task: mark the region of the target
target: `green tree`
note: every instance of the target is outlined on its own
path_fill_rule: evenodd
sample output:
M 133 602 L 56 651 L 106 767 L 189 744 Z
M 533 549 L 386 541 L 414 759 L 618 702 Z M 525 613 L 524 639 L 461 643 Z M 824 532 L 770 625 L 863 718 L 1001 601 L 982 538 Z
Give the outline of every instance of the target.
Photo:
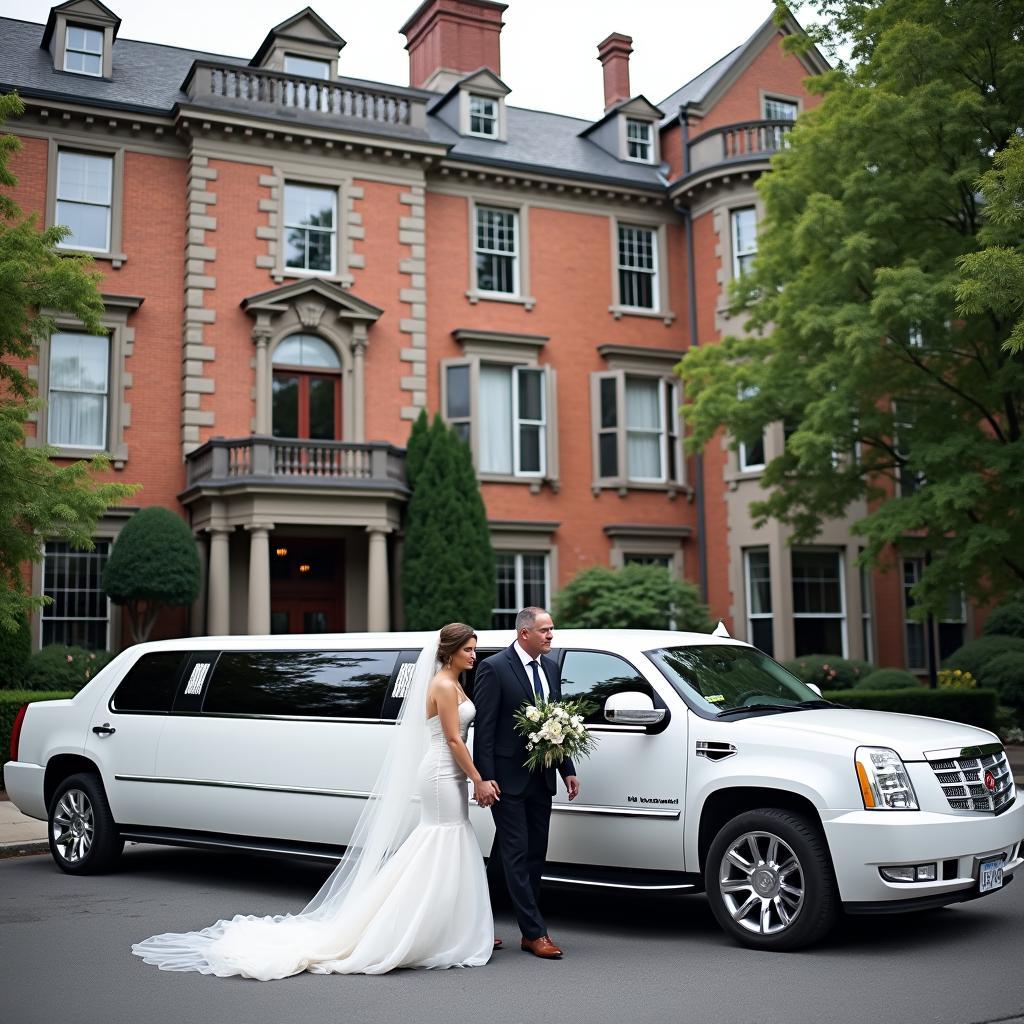
M 129 614 L 134 643 L 147 641 L 158 614 L 164 607 L 189 605 L 199 596 L 200 566 L 196 544 L 188 527 L 182 519 L 169 509 L 155 506 L 138 511 L 123 527 L 115 542 L 103 575 L 102 588 L 113 603 L 124 606 Z
M 853 529 L 865 538 L 866 562 L 884 565 L 892 546 L 911 536 L 931 557 L 914 592 L 917 614 L 944 610 L 949 594 L 962 588 L 978 599 L 1019 587 L 1024 578 L 1024 440 L 1024 356 L 1004 349 L 1014 330 L 1013 316 L 956 309 L 956 291 L 992 220 L 974 185 L 995 166 L 1024 120 L 1024 48 L 1021 44 L 1021 4 L 989 0 L 813 0 L 825 20 L 816 37 L 849 42 L 853 60 L 812 81 L 823 102 L 803 116 L 758 186 L 765 208 L 755 267 L 734 292 L 737 309 L 749 312 L 749 335 L 693 350 L 680 363 L 690 402 L 685 409 L 693 449 L 706 444 L 723 428 L 737 441 L 754 439 L 770 423 L 783 421 L 787 436 L 786 451 L 768 464 L 762 480 L 768 494 L 751 506 L 758 523 L 774 517 L 792 525 L 797 542 L 814 538 L 825 518 L 843 515 L 857 499 L 869 499 L 869 512 Z
M 42 403 L 35 395 L 35 387 L 25 368 L 35 357 L 39 343 L 54 331 L 54 320 L 39 310 L 61 310 L 79 319 L 90 333 L 105 333 L 100 321 L 103 306 L 98 287 L 99 278 L 86 258 L 61 254 L 56 248 L 68 231 L 59 225 L 41 231 L 35 215 L 25 216 L 8 192 L 17 182 L 9 167 L 10 158 L 20 149 L 20 141 L 8 133 L 0 137 L 0 388 L 0 629 L 15 633 L 28 613 L 48 602 L 46 598 L 31 596 L 23 571 L 26 562 L 42 560 L 41 538 L 63 539 L 78 548 L 91 549 L 94 526 L 106 510 L 137 491 L 136 486 L 98 482 L 97 475 L 110 466 L 104 455 L 60 466 L 53 462 L 54 448 L 26 446 L 26 423 Z M 24 108 L 16 94 L 0 95 L 0 124 L 21 114 Z
M 430 438 L 430 424 L 425 408 L 413 423 L 406 449 L 406 478 L 410 490 L 414 489 L 419 473 L 425 462 L 429 450 Z
M 582 570 L 561 590 L 555 602 L 555 621 L 560 628 L 602 628 L 675 629 L 708 633 L 714 628 L 707 607 L 700 602 L 697 589 L 690 583 L 676 579 L 662 566 L 632 564 L 619 569 L 596 566 Z
M 462 621 L 483 629 L 490 625 L 495 589 L 494 561 L 484 507 L 468 448 L 436 415 L 428 435 L 417 443 L 425 445 L 427 454 L 414 478 L 415 482 L 407 511 L 402 571 L 402 591 L 406 623 L 408 629 L 436 629 L 451 621 Z

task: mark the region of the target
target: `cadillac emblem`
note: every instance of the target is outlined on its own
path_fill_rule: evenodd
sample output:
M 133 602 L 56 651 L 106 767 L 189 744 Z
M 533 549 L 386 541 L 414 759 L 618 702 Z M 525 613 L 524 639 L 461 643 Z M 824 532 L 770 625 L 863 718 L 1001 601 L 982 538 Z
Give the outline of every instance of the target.
M 983 780 L 985 787 L 989 792 L 993 792 L 996 788 L 996 783 L 994 775 L 990 770 L 986 770 Z

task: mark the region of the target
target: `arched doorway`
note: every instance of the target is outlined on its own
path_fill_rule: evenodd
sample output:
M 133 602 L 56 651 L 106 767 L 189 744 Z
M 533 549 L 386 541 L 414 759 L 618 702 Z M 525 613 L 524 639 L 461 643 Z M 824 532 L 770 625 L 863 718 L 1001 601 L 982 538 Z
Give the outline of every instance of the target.
M 341 440 L 341 390 L 342 370 L 340 358 L 335 348 L 322 338 L 311 334 L 292 334 L 281 341 L 273 351 L 272 404 L 272 432 L 275 437 L 320 440 Z

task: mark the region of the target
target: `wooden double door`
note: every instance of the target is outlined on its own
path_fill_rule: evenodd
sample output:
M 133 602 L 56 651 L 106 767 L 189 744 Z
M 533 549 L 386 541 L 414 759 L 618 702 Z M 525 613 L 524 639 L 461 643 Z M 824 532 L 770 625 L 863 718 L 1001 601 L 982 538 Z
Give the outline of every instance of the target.
M 278 537 L 274 535 L 270 543 L 271 577 L 271 634 L 343 632 L 345 628 L 344 575 L 344 546 L 341 540 Z

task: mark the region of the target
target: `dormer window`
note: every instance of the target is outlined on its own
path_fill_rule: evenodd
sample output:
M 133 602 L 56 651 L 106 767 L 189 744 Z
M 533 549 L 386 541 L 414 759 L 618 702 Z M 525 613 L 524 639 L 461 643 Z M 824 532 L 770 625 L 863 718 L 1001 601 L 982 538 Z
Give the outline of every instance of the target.
M 331 66 L 329 61 L 291 54 L 285 54 L 284 59 L 284 73 L 323 80 L 330 79 Z
M 652 127 L 651 122 L 626 117 L 626 159 L 647 163 L 653 162 Z
M 469 94 L 469 134 L 491 138 L 498 137 L 498 102 L 497 98 L 473 94 Z
M 69 24 L 66 28 L 66 34 L 64 58 L 64 71 L 100 77 L 103 73 L 103 45 L 104 33 L 101 29 Z

